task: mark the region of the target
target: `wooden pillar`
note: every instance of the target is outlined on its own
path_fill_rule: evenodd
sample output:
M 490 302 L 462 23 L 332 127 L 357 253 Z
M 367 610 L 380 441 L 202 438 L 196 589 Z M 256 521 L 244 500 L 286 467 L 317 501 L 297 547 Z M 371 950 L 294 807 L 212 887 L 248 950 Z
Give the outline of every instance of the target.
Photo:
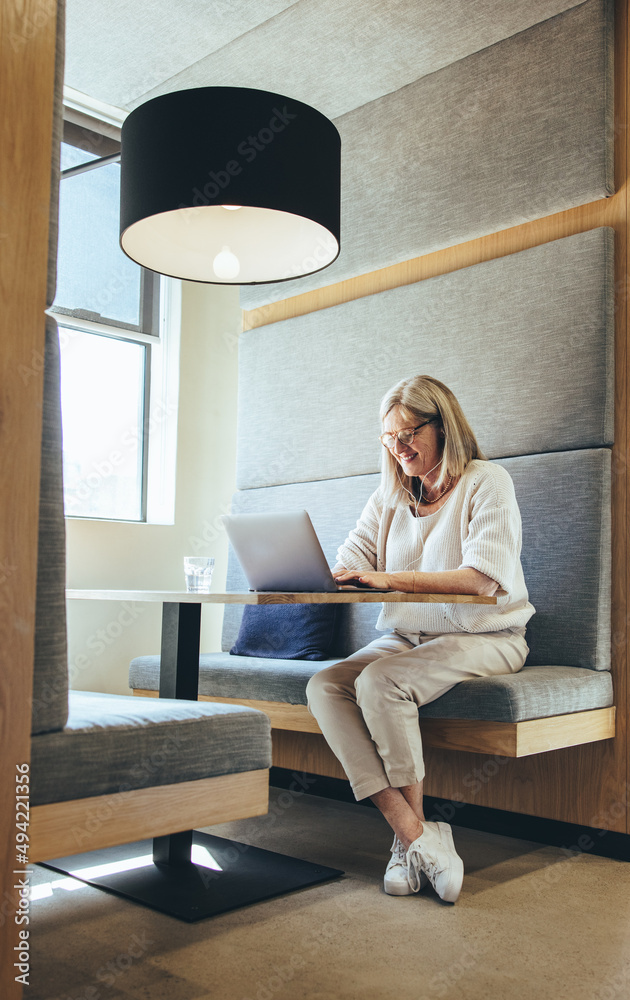
M 15 1000 L 22 995 L 22 986 L 16 982 L 15 949 L 20 928 L 14 916 L 18 900 L 14 870 L 24 867 L 16 862 L 15 765 L 29 763 L 35 606 L 43 367 L 48 246 L 51 156 L 57 13 L 57 0 L 0 0 L 0 228 L 0 560 L 0 648 L 3 660 L 0 673 L 0 994 L 6 1000 Z
M 630 292 L 628 249 L 629 242 L 630 212 L 628 189 L 628 173 L 630 161 L 630 22 L 628 14 L 629 0 L 616 0 L 615 97 L 615 172 L 617 196 L 622 204 L 621 218 L 616 235 L 615 307 L 616 323 L 615 446 L 613 450 L 613 577 L 613 659 L 616 669 L 616 697 L 618 704 L 618 734 L 619 750 L 623 755 L 626 770 L 619 775 L 619 801 L 625 804 L 626 833 L 630 833 L 630 804 L 629 741 L 630 695 L 628 646 L 630 637 L 630 555 L 628 521 L 630 510 L 630 435 L 629 418 L 630 396 L 629 389 L 630 369 L 628 296 Z

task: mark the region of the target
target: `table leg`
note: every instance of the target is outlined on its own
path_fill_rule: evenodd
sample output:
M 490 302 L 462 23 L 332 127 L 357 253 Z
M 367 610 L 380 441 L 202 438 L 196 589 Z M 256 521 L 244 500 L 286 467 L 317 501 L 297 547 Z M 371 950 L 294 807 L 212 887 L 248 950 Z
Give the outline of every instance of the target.
M 201 617 L 201 604 L 177 603 L 163 603 L 159 697 L 166 698 L 197 700 L 198 696 L 199 664 Z
M 200 650 L 201 604 L 175 603 L 163 603 L 159 697 L 192 700 L 198 700 L 199 655 Z M 191 861 L 193 831 L 189 830 L 174 834 L 153 838 L 153 859 L 156 864 L 182 865 Z

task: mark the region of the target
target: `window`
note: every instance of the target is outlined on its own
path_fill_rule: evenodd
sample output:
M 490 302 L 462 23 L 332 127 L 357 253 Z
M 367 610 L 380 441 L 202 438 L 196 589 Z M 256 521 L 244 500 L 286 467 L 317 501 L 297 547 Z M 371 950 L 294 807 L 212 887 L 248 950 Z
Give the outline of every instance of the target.
M 173 522 L 175 437 L 171 424 L 176 421 L 178 344 L 177 303 L 179 283 L 164 279 L 129 260 L 118 247 L 120 173 L 118 140 L 65 121 L 61 155 L 57 289 L 52 311 L 60 327 L 65 516 L 122 520 Z
M 143 520 L 144 443 L 144 416 L 146 393 L 146 346 L 128 341 L 60 327 L 60 342 L 62 349 L 61 391 L 63 419 L 64 490 L 66 515 L 96 518 L 116 518 L 130 520 Z

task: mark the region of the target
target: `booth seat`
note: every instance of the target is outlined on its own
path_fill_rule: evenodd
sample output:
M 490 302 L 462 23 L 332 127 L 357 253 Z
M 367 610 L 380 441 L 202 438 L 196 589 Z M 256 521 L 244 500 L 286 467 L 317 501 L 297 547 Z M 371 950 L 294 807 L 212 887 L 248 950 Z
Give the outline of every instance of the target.
M 166 699 L 154 699 L 69 690 L 65 608 L 65 539 L 63 509 L 59 391 L 58 340 L 52 321 L 47 332 L 44 402 L 30 781 L 30 862 L 36 862 L 265 813 L 268 807 L 268 779 L 271 757 L 270 720 L 256 708 Z
M 526 630 L 530 651 L 525 667 L 518 674 L 478 678 L 463 682 L 418 711 L 424 741 L 431 746 L 516 757 L 614 737 L 615 714 L 610 666 L 610 451 L 605 447 L 497 460 L 512 475 L 523 520 L 523 567 L 531 601 L 537 610 Z M 242 607 L 226 605 L 221 652 L 200 655 L 200 699 L 258 707 L 269 715 L 274 733 L 274 764 L 289 760 L 281 748 L 286 732 L 323 736 L 306 706 L 305 688 L 312 674 L 373 640 L 379 605 L 341 605 L 334 656 L 318 661 L 231 655 L 229 651 L 237 640 Z M 334 564 L 336 548 L 356 520 L 365 501 L 378 484 L 379 476 L 372 475 L 239 491 L 233 499 L 233 512 L 308 509 L 329 561 Z M 143 655 L 132 660 L 128 682 L 136 695 L 158 694 L 160 655 Z M 226 589 L 237 591 L 248 589 L 239 564 L 231 552 Z

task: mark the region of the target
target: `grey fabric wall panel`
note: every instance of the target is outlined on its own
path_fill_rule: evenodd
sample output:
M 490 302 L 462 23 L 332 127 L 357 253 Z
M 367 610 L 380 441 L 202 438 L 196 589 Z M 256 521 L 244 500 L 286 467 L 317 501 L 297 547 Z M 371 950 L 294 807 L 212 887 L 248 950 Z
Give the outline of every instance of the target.
M 275 285 L 242 288 L 241 303 L 247 309 L 317 288 L 603 197 L 613 192 L 613 3 L 609 0 L 588 1 L 339 117 L 336 122 L 342 137 L 342 252 L 332 267 L 310 277 Z
M 613 230 L 599 228 L 485 263 L 244 333 L 240 343 L 239 394 L 238 488 L 247 488 L 378 472 L 380 457 L 378 406 L 383 393 L 399 379 L 424 372 L 442 380 L 456 393 L 486 455 L 496 457 L 611 444 L 613 432 Z
M 531 600 L 536 611 L 527 628 L 531 665 L 558 665 L 610 669 L 610 452 L 606 449 L 582 450 L 511 458 L 499 461 L 512 476 L 523 522 L 523 569 Z M 378 485 L 379 476 L 372 475 L 243 491 L 234 495 L 233 512 L 308 510 L 330 564 L 334 564 L 337 548 L 358 517 L 368 497 Z M 344 607 L 338 653 L 344 656 L 376 638 L 374 626 L 381 605 Z M 228 651 L 236 638 L 242 608 L 226 606 L 222 648 Z M 235 555 L 230 551 L 227 590 L 242 590 L 247 585 Z
M 178 6 L 176 20 L 164 0 L 153 0 L 150 11 L 135 6 L 124 10 L 124 19 L 107 38 L 118 59 L 94 59 L 95 38 L 92 27 L 99 16 L 99 0 L 75 0 L 81 35 L 73 33 L 73 62 L 69 79 L 76 88 L 118 106 L 134 106 L 162 93 L 199 86 L 231 85 L 269 90 L 310 104 L 333 119 L 576 5 L 575 0 L 476 0 L 309 0 L 283 5 L 283 13 L 265 17 L 267 4 L 259 4 L 259 23 L 250 31 L 242 0 L 236 5 L 220 5 L 223 18 L 231 11 L 238 33 L 224 45 L 216 45 L 226 27 L 217 20 L 217 4 L 205 8 Z M 147 93 L 146 86 L 133 92 L 132 85 L 146 74 L 146 20 L 150 18 L 152 27 L 151 67 L 155 77 L 164 81 Z M 184 68 L 175 75 L 164 71 L 178 60 Z

